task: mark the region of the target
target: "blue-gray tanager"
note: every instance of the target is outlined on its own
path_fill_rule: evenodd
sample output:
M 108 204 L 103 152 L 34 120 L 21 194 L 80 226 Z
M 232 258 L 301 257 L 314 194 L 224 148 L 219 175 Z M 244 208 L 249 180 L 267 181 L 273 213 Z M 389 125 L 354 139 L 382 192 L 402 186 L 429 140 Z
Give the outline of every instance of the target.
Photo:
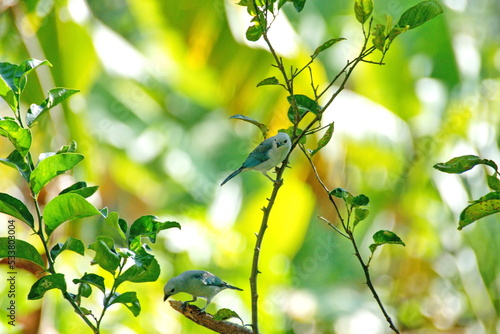
M 229 175 L 221 184 L 221 186 L 240 173 L 249 170 L 253 170 L 261 172 L 272 181 L 275 182 L 266 172 L 281 163 L 287 156 L 291 148 L 291 140 L 288 134 L 280 131 L 278 134 L 265 140 L 256 147 L 249 155 L 240 168 Z
M 183 309 L 187 303 L 196 301 L 198 296 L 204 298 L 208 301 L 201 311 L 204 311 L 211 301 L 213 297 L 221 291 L 227 288 L 242 291 L 242 289 L 228 284 L 213 274 L 209 272 L 201 270 L 190 270 L 182 273 L 176 277 L 171 278 L 164 287 L 164 302 L 171 296 L 181 292 L 187 293 L 192 295 L 193 299 L 188 301 L 183 302 L 182 307 Z

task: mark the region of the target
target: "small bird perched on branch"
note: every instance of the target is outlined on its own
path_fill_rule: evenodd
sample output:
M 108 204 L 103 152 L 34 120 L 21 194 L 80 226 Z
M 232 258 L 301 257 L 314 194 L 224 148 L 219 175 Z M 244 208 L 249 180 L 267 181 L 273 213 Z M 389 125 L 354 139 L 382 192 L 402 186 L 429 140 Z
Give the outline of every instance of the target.
M 171 296 L 181 292 L 184 292 L 192 295 L 193 299 L 188 301 L 183 302 L 182 307 L 183 309 L 187 303 L 196 301 L 198 296 L 206 299 L 208 303 L 200 310 L 204 311 L 211 301 L 214 296 L 224 289 L 232 289 L 242 291 L 244 290 L 228 284 L 210 272 L 201 270 L 190 270 L 184 272 L 177 276 L 170 279 L 164 287 L 164 302 Z
M 291 140 L 288 134 L 280 131 L 278 134 L 265 140 L 256 147 L 249 155 L 240 168 L 229 175 L 221 184 L 221 186 L 240 173 L 249 170 L 253 170 L 261 172 L 272 181 L 275 182 L 266 172 L 281 163 L 287 156 L 291 149 Z

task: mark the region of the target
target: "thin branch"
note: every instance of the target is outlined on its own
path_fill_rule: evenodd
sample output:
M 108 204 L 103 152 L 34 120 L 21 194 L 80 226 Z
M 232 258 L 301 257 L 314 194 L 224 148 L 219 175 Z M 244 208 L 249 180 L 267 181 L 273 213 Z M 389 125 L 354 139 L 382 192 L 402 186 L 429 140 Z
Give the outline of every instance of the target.
M 349 239 L 349 236 L 344 233 L 334 225 L 328 220 L 326 218 L 319 216 L 318 217 L 319 219 L 324 221 L 337 232 L 341 235 L 348 239 Z
M 227 321 L 215 320 L 211 314 L 202 311 L 194 305 L 186 304 L 184 308 L 182 306 L 183 302 L 171 300 L 169 302 L 172 308 L 185 316 L 185 317 L 201 326 L 205 327 L 218 333 L 227 334 L 252 334 L 252 332 L 249 328 Z

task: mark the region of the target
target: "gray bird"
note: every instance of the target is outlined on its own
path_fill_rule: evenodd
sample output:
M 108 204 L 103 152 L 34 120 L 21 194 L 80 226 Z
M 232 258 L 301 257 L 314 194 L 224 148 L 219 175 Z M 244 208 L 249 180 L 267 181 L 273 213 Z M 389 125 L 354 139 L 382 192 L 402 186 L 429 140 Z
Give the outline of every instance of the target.
M 193 299 L 182 303 L 181 309 L 185 307 L 187 303 L 196 301 L 198 296 L 206 299 L 207 303 L 202 309 L 203 312 L 211 301 L 213 297 L 226 288 L 242 291 L 244 290 L 228 284 L 213 274 L 209 272 L 201 270 L 190 270 L 182 273 L 176 277 L 171 278 L 164 287 L 164 302 L 171 296 L 181 292 L 187 293 L 192 295 Z
M 287 156 L 291 149 L 292 143 L 288 134 L 280 131 L 278 134 L 263 141 L 252 151 L 243 163 L 241 167 L 229 175 L 221 184 L 221 186 L 237 175 L 248 170 L 254 170 L 262 173 L 272 181 L 275 182 L 267 173 L 267 171 L 281 163 Z

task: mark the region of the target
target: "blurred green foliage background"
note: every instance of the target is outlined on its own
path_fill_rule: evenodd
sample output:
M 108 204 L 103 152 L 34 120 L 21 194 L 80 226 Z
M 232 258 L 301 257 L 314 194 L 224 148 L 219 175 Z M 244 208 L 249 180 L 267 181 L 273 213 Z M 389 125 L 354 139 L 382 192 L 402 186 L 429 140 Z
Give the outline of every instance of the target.
M 270 126 L 272 136 L 279 129 L 288 127 L 286 94 L 278 86 L 255 87 L 260 80 L 277 74 L 270 55 L 260 44 L 243 40 L 249 17 L 233 1 L 91 0 L 0 0 L 0 61 L 18 63 L 28 58 L 48 59 L 54 66 L 40 68 L 29 77 L 24 110 L 32 103 L 43 101 L 46 90 L 60 86 L 82 90 L 61 108 L 54 109 L 34 131 L 34 153 L 53 151 L 74 139 L 86 158 L 73 175 L 63 175 L 44 193 L 47 200 L 77 179 L 101 186 L 92 200 L 98 206 L 106 206 L 131 222 L 140 215 L 153 214 L 180 222 L 183 229 L 163 231 L 153 248 L 162 270 L 159 281 L 122 287 L 137 290 L 143 312 L 136 318 L 122 306 L 111 307 L 103 326 L 103 333 L 209 333 L 183 318 L 162 301 L 162 286 L 172 276 L 189 269 L 205 269 L 246 290 L 241 293 L 227 290 L 216 297 L 208 312 L 228 306 L 250 323 L 249 271 L 255 237 L 271 183 L 259 173 L 245 173 L 219 188 L 220 181 L 238 166 L 262 138 L 256 127 L 227 117 L 243 113 Z M 382 66 L 361 64 L 345 90 L 326 112 L 325 121 L 336 121 L 333 141 L 314 158 L 320 173 L 330 188 L 341 187 L 370 196 L 370 216 L 356 232 L 365 257 L 374 231 L 391 228 L 403 239 L 407 246 L 383 246 L 370 265 L 374 281 L 389 312 L 406 333 L 500 333 L 500 227 L 498 215 L 489 216 L 457 232 L 458 215 L 468 202 L 487 193 L 484 168 L 478 167 L 463 175 L 447 175 L 432 169 L 433 165 L 459 155 L 474 154 L 500 162 L 498 146 L 500 118 L 500 0 L 442 0 L 444 14 L 395 40 Z M 300 151 L 295 151 L 263 245 L 260 282 L 261 328 L 264 333 L 388 333 L 388 328 L 366 286 L 351 246 L 317 217 L 323 216 L 335 223 L 337 218 Z M 296 67 L 305 63 L 318 45 L 330 38 L 348 38 L 322 54 L 314 66 L 315 84 L 324 85 L 358 52 L 362 38 L 360 26 L 353 16 L 353 1 L 309 0 L 300 15 L 288 4 L 270 33 L 279 54 Z M 28 326 L 41 316 L 40 333 L 89 333 L 88 329 L 61 297 L 59 291 L 49 291 L 41 302 L 24 299 L 35 278 L 27 273 L 19 273 L 18 320 Z M 54 235 L 54 243 L 74 235 L 89 245 L 97 235 L 110 232 L 98 221 L 87 219 L 66 224 Z M 90 266 L 91 252 L 85 257 L 72 253 L 60 255 L 58 269 L 72 278 L 94 270 L 106 277 L 107 273 Z M 375 22 L 385 23 L 384 14 L 397 18 L 418 0 L 375 0 Z M 1 165 L 0 191 L 29 199 L 28 190 L 16 172 Z M 312 94 L 307 74 L 296 82 L 295 93 Z M 17 237 L 39 245 L 37 240 L 18 224 Z M 1 332 L 23 333 L 22 326 L 11 329 L 2 318 Z M 11 151 L 2 139 L 0 153 L 3 158 Z M 0 116 L 10 116 L 7 105 L 0 103 Z M 4 294 L 8 284 L 0 280 L 0 294 Z

